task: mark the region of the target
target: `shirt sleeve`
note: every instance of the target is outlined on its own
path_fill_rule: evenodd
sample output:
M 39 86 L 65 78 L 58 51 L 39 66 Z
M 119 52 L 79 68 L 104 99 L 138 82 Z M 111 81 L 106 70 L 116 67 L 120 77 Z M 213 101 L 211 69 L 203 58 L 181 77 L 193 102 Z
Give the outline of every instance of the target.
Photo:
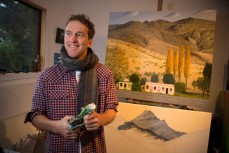
M 46 114 L 45 99 L 45 93 L 44 95 L 45 88 L 45 84 L 43 79 L 42 78 L 42 74 L 38 79 L 36 85 L 35 92 L 32 99 L 32 107 L 30 111 L 31 112 L 28 112 L 25 118 L 24 123 L 29 122 L 31 122 L 33 118 L 37 115 L 41 114 L 45 115 Z
M 112 73 L 110 72 L 108 76 L 106 91 L 107 91 L 106 94 L 106 99 L 105 110 L 112 109 L 116 111 L 117 113 L 118 99 L 118 95 L 117 91 L 113 77 Z

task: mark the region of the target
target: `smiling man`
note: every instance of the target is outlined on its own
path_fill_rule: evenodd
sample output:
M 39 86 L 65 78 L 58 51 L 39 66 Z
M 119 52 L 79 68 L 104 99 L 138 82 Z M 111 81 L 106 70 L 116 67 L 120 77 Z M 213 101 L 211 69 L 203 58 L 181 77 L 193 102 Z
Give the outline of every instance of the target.
M 32 122 L 33 125 L 39 129 L 47 132 L 45 152 L 50 153 L 74 153 L 106 153 L 106 148 L 104 130 L 103 126 L 107 125 L 113 121 L 116 115 L 118 102 L 117 92 L 115 86 L 111 70 L 100 63 L 97 56 L 91 48 L 95 32 L 94 25 L 89 19 L 89 18 L 82 14 L 72 15 L 69 19 L 66 26 L 64 40 L 65 42 L 60 51 L 61 55 L 61 62 L 44 70 L 38 79 L 32 102 L 32 106 L 31 110 L 26 117 L 25 122 Z M 89 115 L 84 116 L 83 121 L 84 125 L 73 129 L 69 128 L 69 120 L 76 116 L 81 112 L 81 108 L 90 103 L 96 104 L 97 110 Z

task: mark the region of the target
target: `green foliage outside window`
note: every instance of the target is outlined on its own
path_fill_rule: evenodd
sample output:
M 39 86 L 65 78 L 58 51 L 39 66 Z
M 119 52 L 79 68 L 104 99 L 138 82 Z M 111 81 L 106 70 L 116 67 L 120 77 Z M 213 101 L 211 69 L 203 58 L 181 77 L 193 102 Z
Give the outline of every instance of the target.
M 0 59 L 0 70 L 6 72 L 10 73 L 15 72 L 34 72 L 40 70 L 39 66 L 40 34 L 41 15 L 41 11 L 28 5 L 21 2 L 22 1 L 10 0 L 0 0 Z

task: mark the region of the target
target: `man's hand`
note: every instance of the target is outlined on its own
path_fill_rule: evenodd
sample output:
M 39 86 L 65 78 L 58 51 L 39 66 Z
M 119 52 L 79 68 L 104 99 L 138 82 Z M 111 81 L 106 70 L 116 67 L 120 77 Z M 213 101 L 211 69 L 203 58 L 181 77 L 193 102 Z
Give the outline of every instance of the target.
M 115 110 L 110 109 L 106 111 L 105 112 L 100 114 L 95 112 L 92 113 L 92 114 L 84 116 L 84 121 L 86 129 L 89 131 L 97 130 L 100 126 L 104 126 L 112 122 L 114 119 L 116 115 L 116 114 Z
M 46 116 L 42 115 L 38 115 L 34 117 L 32 121 L 32 124 L 39 129 L 42 130 L 53 132 L 59 134 L 68 139 L 76 139 L 78 134 L 79 130 L 78 128 L 74 129 L 73 130 L 69 129 L 68 120 L 74 116 L 66 116 L 60 120 L 49 120 Z
M 65 116 L 64 118 L 58 121 L 56 121 L 55 129 L 55 133 L 61 134 L 63 136 L 68 139 L 76 139 L 79 131 L 79 128 L 71 129 L 69 129 L 69 125 L 68 122 L 70 118 L 71 120 L 72 116 Z
M 92 114 L 84 116 L 84 121 L 86 129 L 89 131 L 97 130 L 99 127 L 100 126 L 98 116 L 100 115 L 98 113 L 94 112 Z

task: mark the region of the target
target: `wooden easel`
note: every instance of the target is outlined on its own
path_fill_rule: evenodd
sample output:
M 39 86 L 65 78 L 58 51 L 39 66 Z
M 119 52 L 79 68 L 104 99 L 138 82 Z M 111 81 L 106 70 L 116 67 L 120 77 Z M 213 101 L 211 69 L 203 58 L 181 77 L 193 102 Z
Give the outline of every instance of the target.
M 158 11 L 162 11 L 163 1 L 164 0 L 158 0 L 157 12 Z

